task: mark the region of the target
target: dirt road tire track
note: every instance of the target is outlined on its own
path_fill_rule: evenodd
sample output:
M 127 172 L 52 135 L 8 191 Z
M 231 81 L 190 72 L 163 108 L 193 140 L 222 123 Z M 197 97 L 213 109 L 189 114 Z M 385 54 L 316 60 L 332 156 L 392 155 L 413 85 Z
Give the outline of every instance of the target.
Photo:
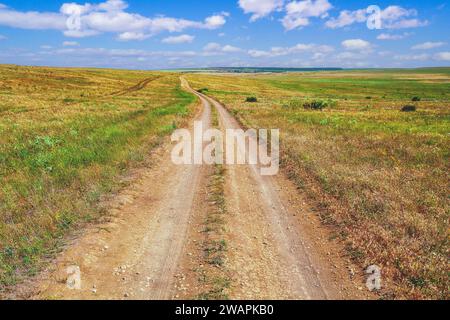
M 112 93 L 107 96 L 122 96 L 126 94 L 131 93 L 142 90 L 143 89 L 149 84 L 152 82 L 157 80 L 161 78 L 161 76 L 156 76 L 158 77 L 148 78 L 141 81 L 135 85 L 131 87 Z

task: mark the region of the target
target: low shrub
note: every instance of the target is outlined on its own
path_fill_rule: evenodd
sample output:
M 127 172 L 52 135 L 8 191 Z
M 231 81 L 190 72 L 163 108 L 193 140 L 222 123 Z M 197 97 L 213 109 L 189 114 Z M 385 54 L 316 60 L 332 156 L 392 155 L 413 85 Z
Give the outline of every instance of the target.
M 328 107 L 328 102 L 321 100 L 313 100 L 315 101 L 305 102 L 303 105 L 304 109 L 318 110 L 322 110 L 327 107 Z
M 247 97 L 246 100 L 246 102 L 254 103 L 259 101 L 257 99 L 256 97 Z
M 417 110 L 416 106 L 411 105 L 407 105 L 405 106 L 400 110 L 403 112 L 415 112 Z
M 68 104 L 76 102 L 76 100 L 72 98 L 64 98 L 63 101 L 65 104 Z
M 210 90 L 207 88 L 203 88 L 198 90 L 197 91 L 197 92 L 202 93 L 208 92 Z
M 417 96 L 416 96 L 411 99 L 413 102 L 417 102 L 421 101 L 421 98 Z

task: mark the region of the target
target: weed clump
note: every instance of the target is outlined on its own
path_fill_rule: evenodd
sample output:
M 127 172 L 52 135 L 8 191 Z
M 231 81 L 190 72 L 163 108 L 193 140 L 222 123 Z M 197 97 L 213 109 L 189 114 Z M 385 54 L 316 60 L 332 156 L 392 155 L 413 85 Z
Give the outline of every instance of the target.
M 404 106 L 401 110 L 403 112 L 415 112 L 417 109 L 417 107 L 412 105 L 408 105 Z
M 303 104 L 301 100 L 299 100 L 293 99 L 295 100 L 290 100 L 290 101 L 283 105 L 283 108 L 295 109 L 303 107 Z
M 63 101 L 65 104 L 70 104 L 76 102 L 76 100 L 71 98 L 64 98 Z
M 257 101 L 259 100 L 255 97 L 247 97 L 246 100 L 246 102 L 253 103 L 259 102 Z
M 328 102 L 321 100 L 313 100 L 315 101 L 305 102 L 303 105 L 304 109 L 311 110 L 322 110 L 328 107 Z
M 421 98 L 417 96 L 414 96 L 411 100 L 411 101 L 416 102 L 420 102 L 421 100 Z
M 207 88 L 202 88 L 196 91 L 200 93 L 205 93 L 209 91 L 209 89 Z
M 336 102 L 332 100 L 319 100 L 307 101 L 305 102 L 301 100 L 297 99 L 293 99 L 283 105 L 282 107 L 288 109 L 294 109 L 303 108 L 307 110 L 322 110 L 328 107 L 335 106 Z

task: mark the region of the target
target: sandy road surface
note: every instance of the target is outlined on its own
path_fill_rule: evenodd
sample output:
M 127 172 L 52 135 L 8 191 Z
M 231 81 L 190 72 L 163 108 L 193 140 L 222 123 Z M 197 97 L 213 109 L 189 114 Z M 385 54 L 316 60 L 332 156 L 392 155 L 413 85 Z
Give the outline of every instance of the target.
M 137 171 L 131 178 L 133 183 L 114 198 L 110 206 L 111 221 L 89 227 L 72 240 L 46 271 L 18 288 L 11 298 L 43 299 L 151 299 L 194 298 L 199 290 L 195 273 L 187 273 L 186 283 L 195 284 L 185 289 L 182 297 L 177 294 L 177 275 L 196 264 L 195 256 L 190 257 L 190 266 L 186 265 L 186 257 L 191 255 L 192 236 L 200 233 L 195 222 L 203 219 L 205 198 L 203 189 L 207 181 L 211 166 L 181 166 L 173 164 L 170 158 L 171 144 L 165 144 L 152 155 L 154 166 Z M 350 281 L 347 265 L 340 255 L 340 248 L 328 241 L 329 234 L 321 226 L 316 216 L 307 206 L 301 194 L 282 174 L 272 177 L 261 177 L 257 166 L 226 166 L 226 204 L 229 212 L 225 237 L 230 246 L 227 252 L 227 267 L 232 275 L 230 298 L 237 299 L 326 299 L 364 298 L 361 279 Z M 198 95 L 203 105 L 203 113 L 196 119 L 202 121 L 205 129 L 211 125 L 211 105 L 217 108 L 222 129 L 239 127 L 238 123 L 219 103 L 190 89 L 186 80 L 182 79 L 182 87 Z M 80 267 L 82 282 L 81 290 L 70 290 L 66 284 L 68 266 Z

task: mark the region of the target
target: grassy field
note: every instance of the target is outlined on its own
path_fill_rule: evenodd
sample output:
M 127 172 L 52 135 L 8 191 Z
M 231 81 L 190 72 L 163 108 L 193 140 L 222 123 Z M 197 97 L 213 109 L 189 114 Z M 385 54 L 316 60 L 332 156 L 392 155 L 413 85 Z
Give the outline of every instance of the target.
M 195 97 L 181 90 L 179 76 L 175 74 L 128 71 L 73 69 L 55 69 L 9 66 L 0 66 L 0 287 L 13 284 L 24 275 L 34 274 L 40 268 L 42 259 L 56 250 L 59 239 L 75 225 L 97 218 L 102 213 L 98 206 L 100 197 L 117 187 L 117 178 L 132 166 L 142 162 L 146 154 L 191 114 Z
M 382 268 L 384 290 L 380 293 L 386 298 L 431 298 L 448 299 L 449 285 L 448 262 L 450 205 L 449 201 L 450 89 L 450 68 L 410 70 L 364 70 L 266 75 L 209 75 L 195 74 L 187 76 L 193 87 L 220 100 L 245 126 L 255 128 L 281 128 L 283 162 L 285 170 L 316 206 L 324 222 L 333 229 L 336 237 L 345 243 L 348 256 L 359 263 L 362 268 L 375 264 Z M 401 112 L 405 105 L 415 106 L 416 112 Z M 245 102 L 250 97 L 256 97 L 256 103 Z
M 223 102 L 245 126 L 257 128 L 280 128 L 282 136 L 282 163 L 285 171 L 316 207 L 323 220 L 333 231 L 333 237 L 345 243 L 348 256 L 364 268 L 373 263 L 382 267 L 384 290 L 380 293 L 387 298 L 449 298 L 448 254 L 449 244 L 449 216 L 450 68 L 410 70 L 366 70 L 268 74 L 185 75 L 194 87 Z M 143 163 L 147 155 L 162 139 L 188 119 L 193 112 L 195 98 L 181 90 L 178 73 L 162 72 L 125 71 L 90 69 L 66 69 L 0 66 L 0 288 L 15 283 L 23 276 L 35 274 L 42 266 L 43 258 L 56 252 L 63 236 L 84 222 L 97 219 L 102 213 L 99 203 L 102 196 L 118 188 L 119 177 L 132 167 Z M 415 112 L 401 112 L 406 105 L 417 108 Z

